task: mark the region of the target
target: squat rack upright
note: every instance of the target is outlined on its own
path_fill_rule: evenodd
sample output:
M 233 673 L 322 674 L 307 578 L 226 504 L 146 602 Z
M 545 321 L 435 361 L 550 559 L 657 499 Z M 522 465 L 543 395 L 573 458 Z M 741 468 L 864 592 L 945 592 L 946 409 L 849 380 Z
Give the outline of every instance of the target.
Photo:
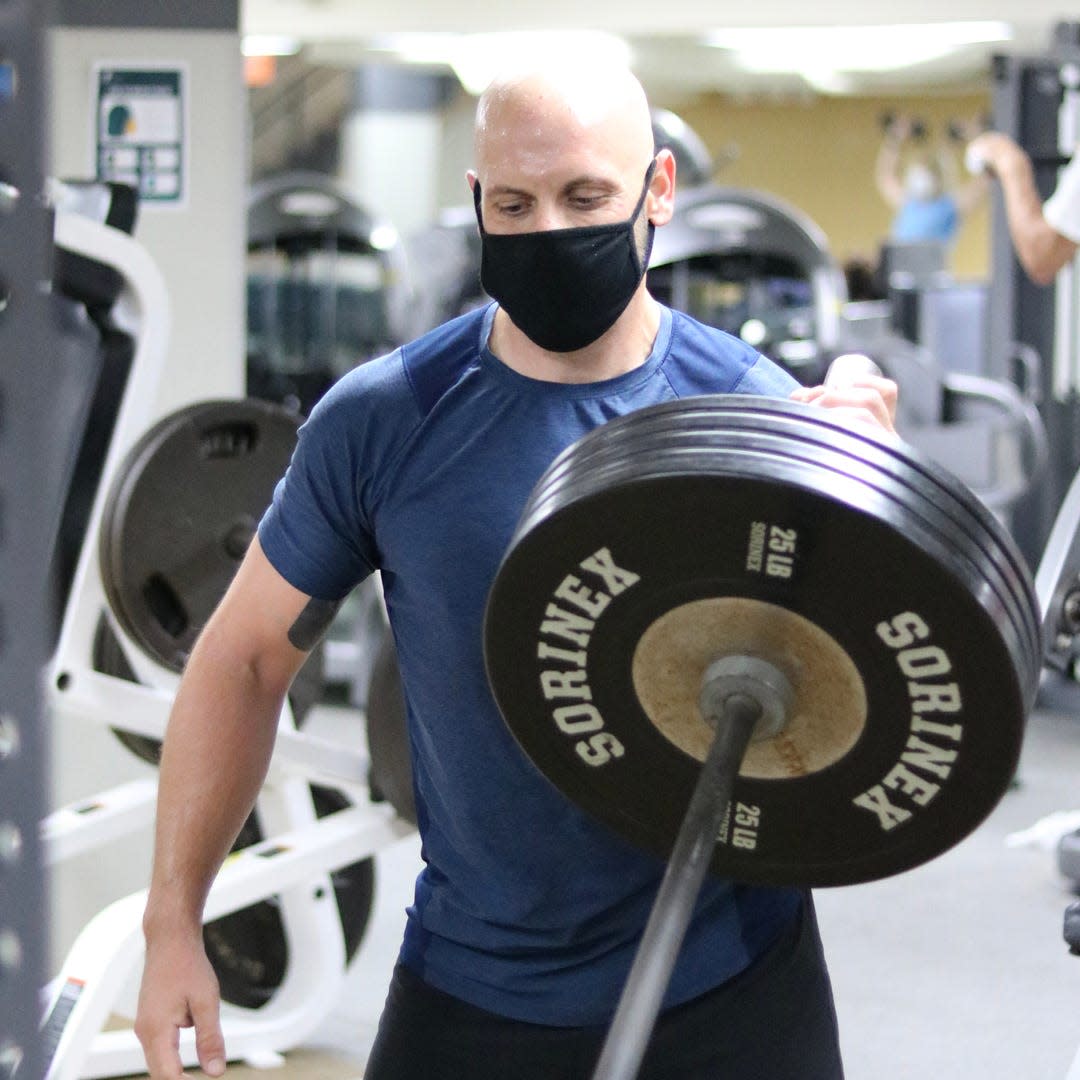
M 43 190 L 45 105 L 44 40 L 50 4 L 41 0 L 3 0 L 0 4 L 0 1000 L 0 1079 L 40 1076 L 38 992 L 45 968 L 44 890 L 36 829 L 44 808 L 45 740 L 38 682 L 46 653 L 46 573 L 44 562 L 47 499 L 41 497 L 56 482 L 50 423 L 51 342 L 43 289 L 51 240 L 51 221 L 38 195 Z

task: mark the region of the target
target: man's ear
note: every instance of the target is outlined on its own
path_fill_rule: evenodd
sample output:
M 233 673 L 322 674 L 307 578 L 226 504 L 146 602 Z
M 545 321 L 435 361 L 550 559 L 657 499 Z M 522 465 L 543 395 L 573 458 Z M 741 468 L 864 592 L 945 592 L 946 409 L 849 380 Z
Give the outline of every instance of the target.
M 671 220 L 674 210 L 674 199 L 676 175 L 676 163 L 673 153 L 665 147 L 656 154 L 656 166 L 650 183 L 646 206 L 648 220 L 653 224 L 659 226 L 666 224 Z
M 478 175 L 475 170 L 469 169 L 466 173 L 467 182 L 471 193 L 473 192 L 478 181 Z

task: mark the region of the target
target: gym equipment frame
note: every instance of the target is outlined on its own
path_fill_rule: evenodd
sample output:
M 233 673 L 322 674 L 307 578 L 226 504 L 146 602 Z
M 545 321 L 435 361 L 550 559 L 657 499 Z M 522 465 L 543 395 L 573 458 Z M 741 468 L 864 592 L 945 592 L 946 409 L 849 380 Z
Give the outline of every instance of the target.
M 0 536 L 0 624 L 5 628 L 0 639 L 0 989 L 0 1078 L 41 1076 L 36 995 L 44 964 L 43 886 L 35 824 L 42 810 L 44 736 L 37 676 L 46 653 L 43 544 L 47 526 L 40 494 L 51 483 L 53 432 L 50 396 L 54 344 L 41 286 L 48 276 L 49 220 L 41 204 L 22 194 L 40 189 L 44 164 L 44 36 L 49 4 L 34 0 L 13 0 L 0 6 L 0 372 L 0 494 L 4 523 Z
M 216 880 L 207 902 L 206 921 L 215 919 L 276 895 L 288 949 L 304 956 L 304 964 L 290 963 L 270 1000 L 256 1009 L 223 1004 L 222 1023 L 230 1059 L 261 1061 L 300 1042 L 323 1020 L 335 1001 L 348 961 L 343 924 L 334 904 L 334 873 L 385 848 L 414 831 L 388 804 L 373 804 L 368 795 L 368 761 L 363 749 L 343 746 L 300 731 L 286 702 L 267 782 L 257 802 L 257 817 L 265 839 L 234 854 Z M 124 232 L 73 213 L 57 211 L 55 225 L 56 248 L 113 269 L 124 282 L 115 310 L 116 320 L 134 335 L 135 350 L 74 572 L 54 654 L 45 667 L 46 704 L 52 715 L 104 725 L 118 732 L 161 741 L 180 676 L 137 645 L 110 607 L 102 577 L 99 542 L 106 502 L 127 454 L 154 419 L 147 411 L 163 378 L 169 327 L 169 303 L 163 277 L 144 248 Z M 110 904 L 83 928 L 44 996 L 44 1076 L 56 1080 L 140 1073 L 145 1067 L 142 1051 L 131 1028 L 102 1031 L 109 1017 L 130 1018 L 130 1004 L 119 999 L 142 955 L 141 917 L 146 895 L 143 890 Z M 41 824 L 40 834 L 47 866 L 119 839 L 152 818 L 157 781 L 152 778 L 121 785 L 51 813 Z M 100 671 L 93 662 L 95 635 L 104 616 L 137 682 Z M 310 786 L 314 782 L 344 793 L 351 807 L 317 818 Z M 197 1063 L 193 1030 L 181 1035 L 180 1052 L 185 1066 Z

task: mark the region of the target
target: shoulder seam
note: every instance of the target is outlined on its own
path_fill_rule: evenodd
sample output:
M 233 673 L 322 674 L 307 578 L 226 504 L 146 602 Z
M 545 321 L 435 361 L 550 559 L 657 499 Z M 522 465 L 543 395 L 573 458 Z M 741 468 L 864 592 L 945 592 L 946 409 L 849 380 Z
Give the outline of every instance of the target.
M 423 413 L 418 392 L 412 377 L 406 354 L 414 343 L 410 342 L 399 346 L 400 359 L 404 377 L 408 386 L 416 407 L 418 415 L 423 416 Z
M 665 383 L 668 387 L 676 400 L 682 400 L 682 395 L 672 381 L 669 374 L 669 361 L 675 352 L 676 336 L 680 330 L 680 313 L 672 309 L 671 309 L 670 333 L 667 348 L 658 365 L 658 373 L 662 374 Z

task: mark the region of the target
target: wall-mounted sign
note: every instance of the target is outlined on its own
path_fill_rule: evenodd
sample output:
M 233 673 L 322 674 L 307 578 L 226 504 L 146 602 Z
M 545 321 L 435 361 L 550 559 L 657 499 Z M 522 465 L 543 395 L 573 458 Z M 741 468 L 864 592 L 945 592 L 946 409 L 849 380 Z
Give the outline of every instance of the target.
M 182 66 L 139 66 L 128 63 L 123 65 L 100 65 L 95 68 L 96 124 L 96 174 L 98 179 L 131 184 L 137 188 L 141 203 L 155 205 L 183 205 L 187 196 L 187 70 Z

